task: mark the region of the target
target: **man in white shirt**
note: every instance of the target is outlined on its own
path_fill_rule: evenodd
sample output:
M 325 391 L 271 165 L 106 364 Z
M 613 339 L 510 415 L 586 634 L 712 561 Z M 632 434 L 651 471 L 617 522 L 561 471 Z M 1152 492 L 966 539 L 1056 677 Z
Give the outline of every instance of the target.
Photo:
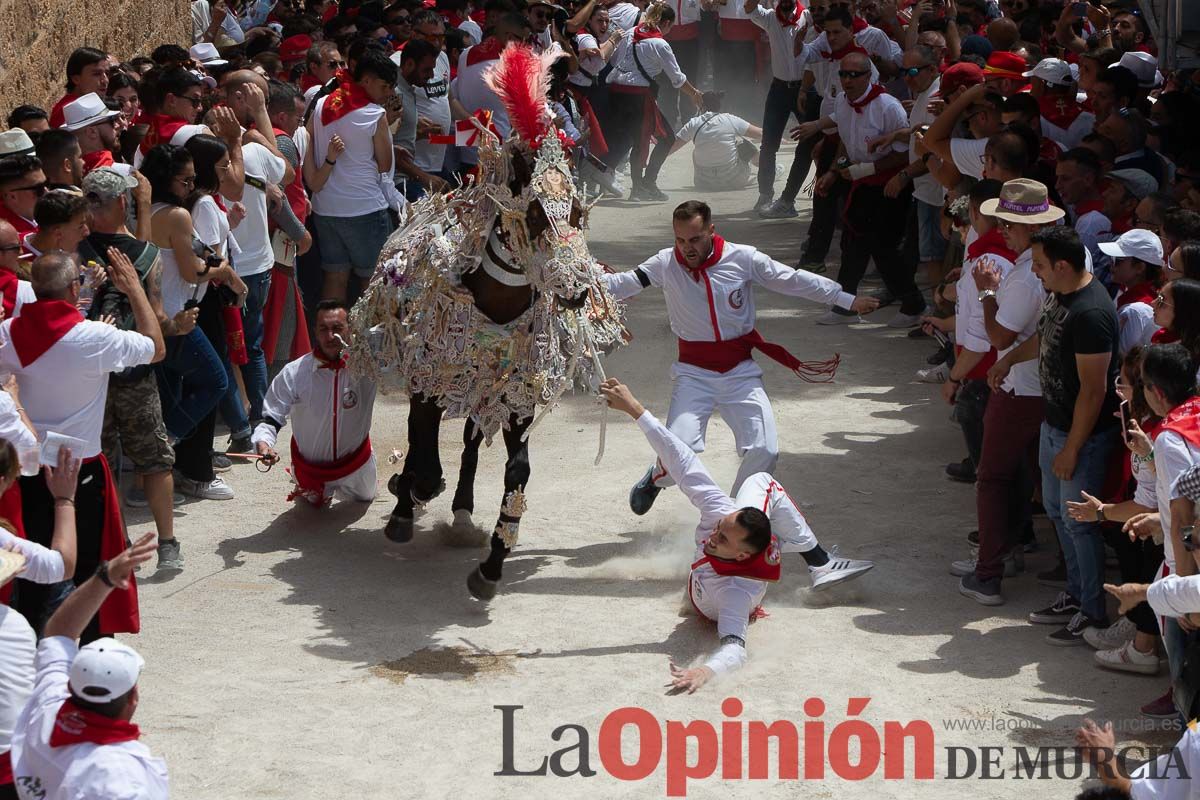
M 28 281 L 20 279 L 17 272 L 22 250 L 21 236 L 13 226 L 4 219 L 0 219 L 0 299 L 6 318 L 18 315 L 23 304 L 37 301 L 31 285 Z
M 169 794 L 166 764 L 141 743 L 139 727 L 130 721 L 138 708 L 138 680 L 145 661 L 130 647 L 111 638 L 98 639 L 80 648 L 76 641 L 113 592 L 131 587 L 134 567 L 149 560 L 155 551 L 154 534 L 148 532 L 129 549 L 100 564 L 98 570 L 65 600 L 46 625 L 45 636 L 37 646 L 35 681 L 31 697 L 18 719 L 12 742 L 13 778 L 20 797 L 42 800 L 68 800 L 72 798 L 135 798 L 142 800 L 166 800 Z
M 1134 229 L 1121 235 L 1115 242 L 1099 244 L 1099 249 L 1113 260 L 1111 275 L 1113 283 L 1121 288 L 1116 298 L 1121 352 L 1122 357 L 1134 347 L 1148 345 L 1159 327 L 1154 318 L 1154 305 L 1165 264 L 1161 240 L 1149 230 Z
M 1096 121 L 1095 115 L 1083 108 L 1078 102 L 1076 81 L 1068 62 L 1055 58 L 1045 58 L 1030 71 L 1023 73 L 1024 77 L 1031 78 L 1031 94 L 1037 99 L 1040 110 L 1040 131 L 1042 135 L 1055 141 L 1065 150 L 1078 146 L 1084 136 L 1092 131 Z
M 911 191 L 907 186 L 890 196 L 884 186 L 908 164 L 908 140 L 887 142 L 888 136 L 908 129 L 908 120 L 902 104 L 871 79 L 872 69 L 868 55 L 852 51 L 841 60 L 839 74 L 844 92 L 834 101 L 832 114 L 799 127 L 803 138 L 815 131 L 837 131 L 840 137 L 836 167 L 817 179 L 815 195 L 836 194 L 838 181 L 850 183 L 843 215 L 842 262 L 839 278 L 844 293 L 854 294 L 872 259 L 892 296 L 901 304 L 889 327 L 910 327 L 918 323 L 926 303 L 914 280 L 915 264 L 905 264 L 899 249 L 904 234 Z M 844 324 L 858 321 L 858 315 L 841 308 L 833 308 L 817 322 L 821 324 Z M 869 143 L 886 142 L 872 150 Z
M 326 300 L 318 304 L 315 316 L 316 347 L 313 352 L 287 364 L 272 382 L 264 403 L 264 418 L 253 434 L 254 449 L 269 465 L 280 459 L 275 448 L 278 434 L 290 416 L 294 425 L 291 445 L 292 475 L 296 485 L 288 499 L 302 498 L 319 508 L 329 504 L 338 491 L 353 501 L 370 502 L 376 494 L 376 466 L 369 436 L 376 390 L 374 382 L 365 377 L 355 377 L 346 371 L 343 353 L 349 333 L 347 306 L 343 302 Z
M 689 600 L 698 614 L 716 624 L 721 647 L 700 667 L 684 669 L 670 663 L 673 687 L 692 693 L 712 679 L 740 668 L 745 662 L 748 624 L 762 614 L 761 604 L 768 583 L 779 580 L 784 552 L 799 552 L 808 566 L 815 590 L 823 590 L 866 573 L 875 565 L 869 561 L 853 560 L 826 553 L 788 493 L 768 472 L 751 475 L 734 498 L 722 492 L 691 448 L 658 421 L 617 379 L 608 379 L 600 388 L 609 405 L 635 419 L 657 456 L 701 516 L 695 535 L 696 549 L 687 589 Z
M 355 64 L 353 73 L 331 93 L 318 99 L 306 124 L 310 144 L 303 165 L 304 179 L 312 194 L 313 217 L 324 275 L 322 298 L 346 300 L 351 269 L 365 282 L 373 274 L 377 258 L 392 229 L 388 197 L 383 187 L 393 183 L 393 144 L 382 102 L 393 96 L 399 70 L 386 53 L 367 48 Z
M 960 64 L 950 69 L 973 68 L 973 71 L 956 80 L 954 90 L 957 94 L 947 91 L 947 76 L 943 76 L 942 94 L 948 105 L 932 122 L 923 140 L 924 146 L 947 164 L 952 164 L 962 176 L 980 179 L 984 177 L 985 151 L 988 139 L 1002 129 L 1000 95 L 988 94 L 982 73 L 975 65 Z M 964 121 L 972 137 L 968 139 L 956 136 L 960 121 Z M 971 84 L 966 81 L 973 81 L 978 74 L 978 82 Z
M 80 441 L 71 448 L 84 462 L 79 474 L 79 491 L 75 500 L 79 550 L 75 576 L 89 576 L 100 561 L 122 552 L 126 543 L 116 485 L 100 449 L 109 373 L 161 360 L 165 352 L 159 320 L 150 305 L 133 266 L 120 250 L 111 247 L 108 253 L 111 283 L 128 298 L 136 321 L 136 331 L 122 331 L 106 324 L 85 320 L 77 309 L 80 272 L 71 257 L 61 251 L 44 255 L 32 262 L 32 282 L 38 301 L 25 307 L 20 317 L 0 323 L 0 370 L 15 374 L 23 401 L 42 442 L 52 433 Z M 48 545 L 57 502 L 39 475 L 21 479 L 23 524 L 29 538 Z M 88 634 L 138 631 L 136 590 L 116 594 Z M 49 591 L 23 592 L 19 608 L 36 628 L 43 622 L 53 597 Z
M 424 119 L 438 127 L 436 133 L 449 134 L 452 128 L 452 118 L 449 100 L 450 66 L 448 57 L 443 48 L 445 41 L 445 25 L 436 13 L 418 13 L 414 19 L 413 37 L 425 40 L 438 50 L 431 77 L 421 83 L 413 84 L 418 120 Z M 444 169 L 446 144 L 432 143 L 427 135 L 418 135 L 414 157 L 415 166 L 427 174 L 446 180 L 448 176 Z
M 762 370 L 751 357 L 755 348 L 807 379 L 813 372 L 827 380 L 837 364 L 805 365 L 781 347 L 765 341 L 757 331 L 753 285 L 758 284 L 781 293 L 867 313 L 879 305 L 873 298 L 857 298 L 842 291 L 835 281 L 783 265 L 752 247 L 727 242 L 715 232 L 709 207 L 701 201 L 687 201 L 675 209 L 673 219 L 676 247 L 662 250 L 633 270 L 604 276 L 612 295 L 624 300 L 653 285 L 663 289 L 672 332 L 679 337 L 679 361 L 672 366 L 673 388 L 667 423 L 672 432 L 699 453 L 704 447 L 708 420 L 716 409 L 733 431 L 742 462 L 732 490 L 736 495 L 749 475 L 773 470 L 778 456 L 778 443 L 773 413 L 762 382 Z M 655 463 L 630 492 L 630 506 L 637 515 L 647 513 L 661 489 L 673 483 L 666 469 Z
M 746 156 L 739 146 L 741 140 L 762 138 L 762 129 L 733 114 L 721 113 L 722 95 L 716 92 L 706 92 L 703 96 L 704 112 L 688 121 L 676 134 L 677 141 L 672 150 L 682 148 L 688 141 L 693 143 L 694 180 L 696 188 L 705 191 L 722 191 L 739 189 L 745 186 L 749 178 L 752 152 Z

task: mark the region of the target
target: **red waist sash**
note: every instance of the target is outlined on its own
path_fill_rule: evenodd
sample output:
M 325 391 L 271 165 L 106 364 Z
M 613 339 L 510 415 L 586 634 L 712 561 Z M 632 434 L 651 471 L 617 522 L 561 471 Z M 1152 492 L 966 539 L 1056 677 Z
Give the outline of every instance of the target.
M 678 360 L 683 363 L 716 372 L 725 373 L 752 357 L 752 351 L 758 350 L 771 359 L 793 371 L 800 377 L 809 382 L 828 382 L 832 380 L 840 361 L 840 354 L 835 354 L 834 358 L 823 362 L 804 362 L 797 358 L 782 346 L 765 340 L 756 329 L 736 339 L 717 341 L 700 341 L 678 340 Z

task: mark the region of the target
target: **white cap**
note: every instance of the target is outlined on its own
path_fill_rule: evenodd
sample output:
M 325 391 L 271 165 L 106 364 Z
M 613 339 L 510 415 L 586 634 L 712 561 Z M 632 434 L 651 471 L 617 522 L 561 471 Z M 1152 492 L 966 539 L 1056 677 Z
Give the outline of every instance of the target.
M 130 647 L 111 638 L 101 638 L 81 647 L 71 665 L 69 672 L 69 687 L 72 693 L 81 699 L 98 703 L 109 702 L 127 693 L 136 685 L 145 662 L 139 654 Z
M 1152 54 L 1139 51 L 1131 51 L 1123 54 L 1117 64 L 1110 66 L 1118 66 L 1127 68 L 1137 76 L 1139 88 L 1154 88 L 1160 86 L 1163 82 L 1163 76 L 1157 69 L 1158 59 Z
M 109 109 L 102 98 L 95 92 L 84 95 L 63 107 L 64 123 L 61 128 L 68 131 L 76 131 L 105 121 L 120 115 L 121 111 Z
M 1132 229 L 1123 234 L 1114 242 L 1099 244 L 1099 249 L 1104 253 L 1114 258 L 1128 257 L 1137 259 L 1160 267 L 1164 266 L 1163 249 L 1161 241 L 1158 236 L 1150 231 L 1142 229 Z
M 211 43 L 203 42 L 193 45 L 189 50 L 189 56 L 195 61 L 205 66 L 222 66 L 229 62 L 221 58 L 217 48 Z
M 1047 58 L 1042 60 L 1030 71 L 1023 73 L 1023 77 L 1036 77 L 1051 85 L 1067 86 L 1075 82 L 1071 67 L 1067 62 L 1056 58 Z

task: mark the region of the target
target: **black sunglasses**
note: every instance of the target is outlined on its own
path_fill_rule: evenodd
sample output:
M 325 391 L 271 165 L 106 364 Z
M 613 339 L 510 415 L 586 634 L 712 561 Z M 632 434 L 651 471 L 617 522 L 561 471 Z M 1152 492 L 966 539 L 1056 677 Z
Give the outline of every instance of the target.
M 330 68 L 336 69 L 344 67 L 346 64 L 346 62 L 341 60 L 331 60 L 325 63 Z
M 842 78 L 858 78 L 870 74 L 869 71 L 838 70 L 838 76 Z
M 197 108 L 201 106 L 203 102 L 203 97 L 179 96 L 184 100 L 189 102 L 192 106 Z
M 22 250 L 22 246 L 19 244 L 12 245 L 0 245 L 0 253 L 7 252 L 18 252 Z
M 48 190 L 46 181 L 41 183 L 29 186 L 14 187 L 8 191 L 18 192 L 23 191 L 31 191 L 35 193 L 37 197 L 43 196 Z

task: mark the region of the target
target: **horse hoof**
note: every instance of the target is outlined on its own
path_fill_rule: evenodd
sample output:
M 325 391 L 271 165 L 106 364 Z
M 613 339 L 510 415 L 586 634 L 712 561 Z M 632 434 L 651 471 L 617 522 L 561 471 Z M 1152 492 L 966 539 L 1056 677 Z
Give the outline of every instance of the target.
M 384 530 L 385 536 L 390 540 L 397 543 L 407 543 L 413 538 L 414 530 L 414 520 L 410 517 L 401 517 L 393 514 L 390 515 Z
M 482 574 L 481 569 L 478 567 L 468 575 L 467 582 L 468 589 L 474 598 L 481 601 L 489 601 L 494 598 L 498 590 L 499 581 L 494 581 L 487 578 Z

